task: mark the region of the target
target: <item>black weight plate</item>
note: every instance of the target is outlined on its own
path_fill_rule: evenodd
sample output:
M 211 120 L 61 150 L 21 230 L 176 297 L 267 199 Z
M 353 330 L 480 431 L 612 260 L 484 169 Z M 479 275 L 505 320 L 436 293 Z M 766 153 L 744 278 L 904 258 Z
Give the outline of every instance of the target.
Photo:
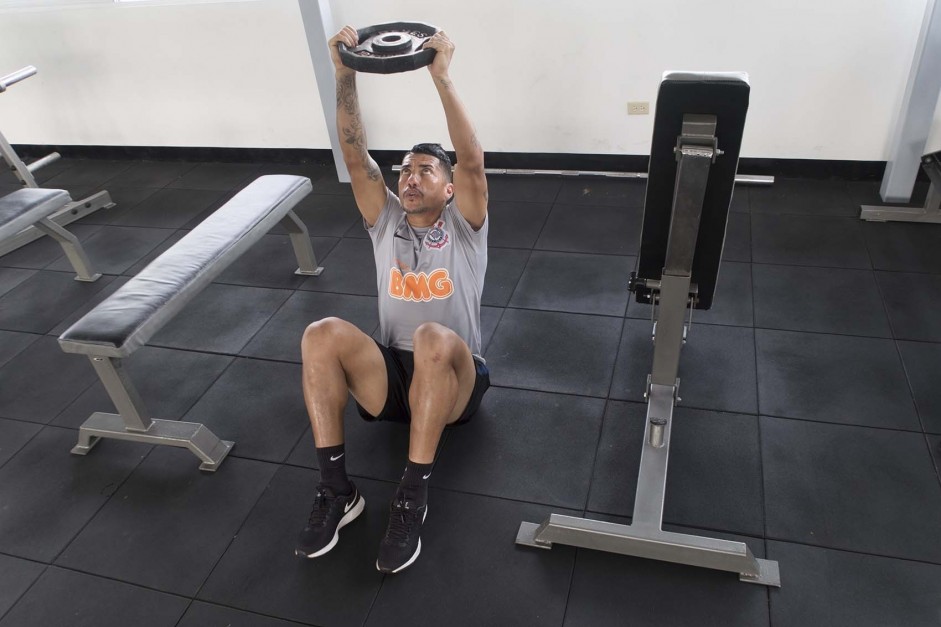
M 420 49 L 421 45 L 439 30 L 435 26 L 417 22 L 395 22 L 366 27 L 358 30 L 359 45 L 351 49 L 340 43 L 339 48 L 340 59 L 345 66 L 360 72 L 387 74 L 409 71 L 429 65 L 433 61 L 436 51 L 432 49 Z

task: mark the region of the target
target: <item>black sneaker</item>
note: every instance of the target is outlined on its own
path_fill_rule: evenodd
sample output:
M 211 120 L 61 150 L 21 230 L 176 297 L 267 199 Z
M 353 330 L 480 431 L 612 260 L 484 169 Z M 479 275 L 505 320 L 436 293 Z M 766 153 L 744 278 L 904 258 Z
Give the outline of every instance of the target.
M 365 501 L 354 486 L 351 494 L 336 496 L 327 486 L 319 485 L 307 526 L 299 535 L 296 555 L 313 559 L 328 552 L 337 544 L 339 530 L 359 516 L 364 509 Z
M 419 556 L 421 548 L 420 533 L 422 525 L 427 515 L 427 505 L 416 507 L 415 503 L 406 499 L 403 495 L 398 494 L 391 504 L 389 524 L 385 535 L 380 544 L 379 553 L 376 565 L 379 571 L 387 574 L 398 573 L 412 564 Z

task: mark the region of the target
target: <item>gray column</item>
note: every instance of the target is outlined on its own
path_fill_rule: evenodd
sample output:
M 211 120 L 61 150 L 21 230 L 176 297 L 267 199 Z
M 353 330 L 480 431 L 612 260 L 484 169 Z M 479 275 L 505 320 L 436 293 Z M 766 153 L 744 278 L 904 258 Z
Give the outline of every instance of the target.
M 335 70 L 328 51 L 327 40 L 337 32 L 332 17 L 328 0 L 298 0 L 307 38 L 311 58 L 329 137 L 339 181 L 349 183 L 350 178 L 341 153 L 336 121 L 336 103 Z
M 901 109 L 895 127 L 886 169 L 880 190 L 881 198 L 887 202 L 909 202 L 930 130 L 941 89 L 941 10 L 934 0 L 927 0 L 925 15 L 918 41 Z

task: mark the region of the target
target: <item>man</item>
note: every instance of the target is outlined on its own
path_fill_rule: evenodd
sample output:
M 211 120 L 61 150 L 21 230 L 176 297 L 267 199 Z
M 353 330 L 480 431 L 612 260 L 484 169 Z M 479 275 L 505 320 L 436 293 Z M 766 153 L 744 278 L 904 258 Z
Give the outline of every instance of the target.
M 408 422 L 410 437 L 407 465 L 391 505 L 388 527 L 380 543 L 376 568 L 385 573 L 396 573 L 411 565 L 421 552 L 420 532 L 427 513 L 428 481 L 443 428 L 470 420 L 489 384 L 489 373 L 480 354 L 480 301 L 487 261 L 487 188 L 482 149 L 447 71 L 455 48 L 442 30 L 424 44 L 437 51 L 429 70 L 442 104 L 457 160 L 452 176 L 451 160 L 439 144 L 417 144 L 403 159 L 396 197 L 386 186 L 376 162 L 369 156 L 358 101 L 355 72 L 341 64 L 337 45 L 357 46 L 357 31 L 347 26 L 328 42 L 336 71 L 338 128 L 356 202 L 373 243 L 376 262 L 381 344 L 350 323 L 333 317 L 310 324 L 302 340 L 304 393 L 322 474 L 308 524 L 299 536 L 297 554 L 316 558 L 334 548 L 340 529 L 363 512 L 364 500 L 346 474 L 342 413 L 351 393 L 364 419 Z M 407 101 L 390 108 L 390 114 L 400 119 L 409 110 Z

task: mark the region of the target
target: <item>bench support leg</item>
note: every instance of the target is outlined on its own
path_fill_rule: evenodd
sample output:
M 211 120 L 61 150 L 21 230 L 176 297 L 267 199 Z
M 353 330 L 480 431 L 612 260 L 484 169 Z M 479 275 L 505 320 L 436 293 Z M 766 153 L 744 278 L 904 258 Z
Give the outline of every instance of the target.
M 91 270 L 91 265 L 84 250 L 76 236 L 48 218 L 44 218 L 36 223 L 35 228 L 58 241 L 77 274 L 76 280 L 88 282 L 96 281 L 102 275 Z
M 90 357 L 92 363 L 119 414 L 95 412 L 80 428 L 78 443 L 72 450 L 73 454 L 85 455 L 103 438 L 123 439 L 138 442 L 187 448 L 202 461 L 199 468 L 206 471 L 215 471 L 233 447 L 234 442 L 221 440 L 202 424 L 169 420 L 158 420 L 149 418 L 143 409 L 143 403 L 126 374 L 120 361 L 104 357 Z
M 282 219 L 280 223 L 289 233 L 299 267 L 294 274 L 303 275 L 318 276 L 323 272 L 323 268 L 318 265 L 310 240 L 306 226 L 291 209 Z

